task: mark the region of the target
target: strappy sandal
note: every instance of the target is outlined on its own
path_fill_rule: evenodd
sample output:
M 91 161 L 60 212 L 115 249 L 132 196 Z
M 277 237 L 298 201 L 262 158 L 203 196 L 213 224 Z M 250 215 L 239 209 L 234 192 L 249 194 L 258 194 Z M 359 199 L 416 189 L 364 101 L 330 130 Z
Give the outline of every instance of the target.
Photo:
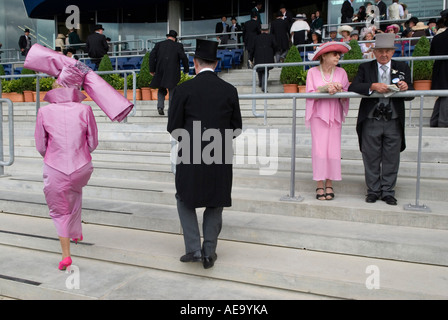
M 319 200 L 326 200 L 326 194 L 324 193 L 322 194 L 316 194 L 316 199 Z M 323 188 L 317 188 L 316 191 L 317 192 L 318 190 L 322 190 L 325 191 L 325 189 Z
M 325 195 L 325 199 L 328 200 L 333 200 L 335 196 L 334 193 L 334 191 L 333 187 L 325 187 L 325 192 L 326 190 L 326 189 L 330 188 L 333 192 L 331 193 L 326 193 Z

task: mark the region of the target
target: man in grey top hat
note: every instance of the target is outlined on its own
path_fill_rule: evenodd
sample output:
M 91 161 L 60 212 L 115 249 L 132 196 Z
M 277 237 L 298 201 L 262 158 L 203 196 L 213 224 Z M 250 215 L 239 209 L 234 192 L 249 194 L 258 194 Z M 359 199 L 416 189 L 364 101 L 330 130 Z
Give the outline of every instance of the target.
M 396 184 L 400 158 L 400 153 L 406 148 L 404 131 L 405 123 L 405 98 L 363 98 L 360 105 L 357 123 L 357 131 L 365 169 L 365 179 L 367 187 L 366 202 L 373 203 L 380 199 L 391 205 L 397 205 L 394 188 Z M 376 60 L 364 63 L 359 66 L 358 72 L 348 90 L 367 96 L 375 92 L 383 94 L 389 93 L 393 84 L 396 91 L 413 90 L 410 67 L 404 62 L 391 60 L 395 50 L 394 42 L 395 34 L 385 33 L 376 34 L 374 53 Z

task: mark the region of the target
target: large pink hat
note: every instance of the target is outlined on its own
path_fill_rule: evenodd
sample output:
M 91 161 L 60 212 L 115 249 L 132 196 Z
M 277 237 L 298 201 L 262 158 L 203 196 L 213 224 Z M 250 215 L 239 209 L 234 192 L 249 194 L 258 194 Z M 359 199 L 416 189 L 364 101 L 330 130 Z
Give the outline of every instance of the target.
M 347 53 L 351 48 L 349 45 L 344 42 L 340 42 L 332 41 L 331 42 L 327 42 L 319 46 L 316 50 L 314 54 L 313 61 L 316 61 L 322 54 L 330 52 L 338 52 L 342 54 Z
M 134 105 L 110 85 L 102 78 L 81 62 L 61 54 L 51 49 L 42 46 L 38 44 L 34 44 L 27 55 L 24 63 L 24 67 L 31 70 L 44 73 L 57 78 L 57 82 L 64 87 L 80 89 L 82 86 L 87 93 L 111 120 L 121 122 L 130 112 Z

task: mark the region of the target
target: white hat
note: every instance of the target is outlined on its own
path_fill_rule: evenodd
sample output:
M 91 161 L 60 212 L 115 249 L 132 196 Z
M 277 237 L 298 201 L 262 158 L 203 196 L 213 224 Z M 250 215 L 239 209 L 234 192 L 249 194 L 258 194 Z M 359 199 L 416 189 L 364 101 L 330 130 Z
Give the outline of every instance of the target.
M 354 29 L 350 26 L 348 25 L 343 25 L 337 28 L 339 29 L 336 31 L 340 34 L 342 33 L 340 32 L 346 31 L 350 34 L 353 30 Z

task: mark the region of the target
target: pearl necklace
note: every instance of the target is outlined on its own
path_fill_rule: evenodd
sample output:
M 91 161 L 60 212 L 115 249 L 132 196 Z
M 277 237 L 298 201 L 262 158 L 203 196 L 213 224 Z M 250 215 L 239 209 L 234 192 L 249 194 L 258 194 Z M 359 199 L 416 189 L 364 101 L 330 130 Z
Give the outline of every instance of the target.
M 324 73 L 322 69 L 322 68 L 321 64 L 319 67 L 321 75 L 323 81 L 327 83 L 331 83 L 333 81 L 333 77 L 335 68 L 332 68 L 331 75 L 330 73 L 330 78 L 327 80 L 325 77 Z

